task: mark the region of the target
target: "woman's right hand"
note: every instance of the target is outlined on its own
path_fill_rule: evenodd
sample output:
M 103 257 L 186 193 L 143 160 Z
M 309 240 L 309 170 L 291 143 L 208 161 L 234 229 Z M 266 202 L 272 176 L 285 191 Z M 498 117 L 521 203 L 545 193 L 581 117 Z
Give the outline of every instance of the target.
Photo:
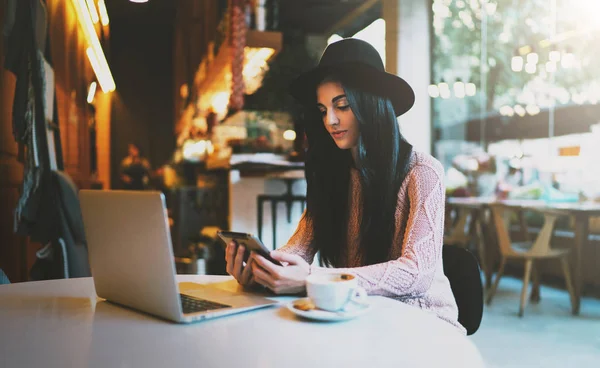
M 227 273 L 234 277 L 242 286 L 251 286 L 256 284 L 252 271 L 251 263 L 253 262 L 251 257 L 246 265 L 244 265 L 244 256 L 246 251 L 244 246 L 238 246 L 235 242 L 231 242 L 227 245 L 226 252 L 226 262 L 227 264 L 226 269 Z

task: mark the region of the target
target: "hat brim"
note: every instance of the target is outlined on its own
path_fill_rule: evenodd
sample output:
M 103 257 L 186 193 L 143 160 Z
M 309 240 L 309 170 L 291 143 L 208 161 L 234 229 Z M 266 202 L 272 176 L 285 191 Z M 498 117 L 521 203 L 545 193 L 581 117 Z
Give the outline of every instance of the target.
M 319 83 L 327 76 L 332 74 L 342 76 L 351 81 L 352 85 L 376 95 L 390 99 L 397 117 L 402 115 L 411 109 L 414 104 L 415 98 L 414 91 L 406 81 L 400 77 L 393 74 L 381 71 L 364 64 L 354 63 L 339 64 L 334 67 L 318 67 L 304 73 L 291 82 L 290 87 L 290 94 L 306 107 L 316 107 L 316 89 Z

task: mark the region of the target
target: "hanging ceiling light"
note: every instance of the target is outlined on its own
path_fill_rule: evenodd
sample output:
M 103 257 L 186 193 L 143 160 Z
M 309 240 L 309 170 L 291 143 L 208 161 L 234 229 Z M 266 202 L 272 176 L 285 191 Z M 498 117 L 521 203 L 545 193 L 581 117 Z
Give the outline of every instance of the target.
M 523 70 L 524 60 L 522 56 L 520 54 L 519 49 L 516 49 L 513 56 L 511 60 L 511 67 L 512 71 L 517 72 L 519 72 Z
M 557 71 L 557 63 L 552 61 L 548 61 L 546 64 L 546 71 L 549 73 L 553 73 Z
M 511 61 L 511 67 L 514 72 L 518 72 L 522 71 L 524 62 L 523 58 L 520 56 L 514 56 Z
M 570 47 L 567 47 L 564 54 L 562 55 L 561 62 L 561 66 L 566 69 L 569 69 L 575 66 L 575 57 Z
M 440 96 L 440 92 L 438 86 L 434 84 L 432 84 L 428 86 L 428 93 L 431 98 L 436 98 Z
M 473 83 L 467 83 L 465 87 L 465 91 L 467 96 L 471 96 L 469 97 L 475 96 L 476 92 L 476 85 Z
M 503 105 L 505 106 L 500 107 L 499 111 L 502 116 L 506 116 L 511 117 L 514 115 L 514 111 L 512 107 L 507 105 Z
M 98 2 L 98 6 L 101 23 L 103 26 L 107 26 L 109 23 L 109 19 L 108 14 L 104 0 L 99 0 Z
M 286 140 L 290 141 L 294 141 L 296 138 L 296 132 L 293 130 L 286 130 L 283 134 L 283 138 Z
M 525 69 L 527 73 L 532 74 L 536 73 L 537 69 L 537 68 L 536 64 L 530 63 L 528 63 L 525 65 Z
M 536 52 L 532 52 L 527 55 L 527 63 L 530 64 L 537 64 L 539 60 L 539 57 L 537 53 Z
M 91 104 L 93 102 L 97 87 L 97 83 L 95 81 L 90 84 L 87 97 L 87 102 Z
M 514 106 L 514 112 L 521 117 L 524 117 L 526 113 L 526 110 L 522 106 L 517 104 L 517 105 Z
M 93 0 L 86 0 L 87 6 L 93 23 L 95 24 L 99 22 L 100 18 Z
M 530 104 L 525 107 L 525 109 L 529 115 L 534 116 L 540 113 L 540 109 L 539 106 Z
M 83 32 L 88 42 L 88 46 L 86 52 L 93 70 L 104 93 L 114 91 L 116 87 L 110 69 L 99 40 L 85 0 L 72 0 L 73 5 L 77 14 L 78 21 Z
M 137 3 L 145 3 L 149 1 L 147 0 L 130 0 L 130 2 Z
M 464 98 L 465 96 L 465 84 L 459 79 L 454 83 L 453 88 L 455 97 L 460 98 Z
M 448 99 L 451 97 L 451 93 L 449 87 L 449 85 L 442 80 L 442 82 L 438 84 L 440 95 L 443 99 Z

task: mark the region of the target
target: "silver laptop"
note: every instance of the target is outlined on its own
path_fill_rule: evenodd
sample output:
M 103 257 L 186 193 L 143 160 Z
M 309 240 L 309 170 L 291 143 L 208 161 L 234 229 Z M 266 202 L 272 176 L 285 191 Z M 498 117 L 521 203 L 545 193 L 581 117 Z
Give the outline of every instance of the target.
M 97 295 L 111 302 L 169 320 L 181 323 L 186 323 L 233 314 L 273 305 L 278 303 L 259 296 L 232 292 L 198 284 L 193 290 L 181 290 L 177 282 L 165 199 L 162 193 L 147 191 L 115 191 L 81 190 L 79 194 L 89 252 L 90 265 Z

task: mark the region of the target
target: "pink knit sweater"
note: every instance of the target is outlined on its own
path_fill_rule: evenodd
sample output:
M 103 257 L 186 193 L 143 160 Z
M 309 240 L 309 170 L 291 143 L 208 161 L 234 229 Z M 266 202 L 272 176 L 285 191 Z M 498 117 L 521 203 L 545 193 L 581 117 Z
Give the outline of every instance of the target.
M 439 161 L 427 154 L 413 151 L 411 158 L 409 172 L 399 191 L 396 212 L 396 229 L 391 261 L 367 266 L 356 264 L 355 257 L 358 247 L 358 238 L 361 195 L 359 176 L 356 169 L 351 169 L 350 194 L 350 212 L 348 231 L 348 250 L 345 264 L 347 268 L 339 268 L 334 270 L 351 273 L 357 276 L 360 284 L 371 295 L 381 295 L 393 298 L 435 314 L 440 318 L 457 327 L 462 333 L 466 333 L 465 329 L 458 321 L 458 309 L 448 281 L 443 271 L 442 256 L 445 193 L 443 168 Z M 299 255 L 309 263 L 313 262 L 316 251 L 312 245 L 312 233 L 303 216 L 296 231 L 281 251 Z M 330 272 L 334 269 L 313 266 L 313 272 Z

